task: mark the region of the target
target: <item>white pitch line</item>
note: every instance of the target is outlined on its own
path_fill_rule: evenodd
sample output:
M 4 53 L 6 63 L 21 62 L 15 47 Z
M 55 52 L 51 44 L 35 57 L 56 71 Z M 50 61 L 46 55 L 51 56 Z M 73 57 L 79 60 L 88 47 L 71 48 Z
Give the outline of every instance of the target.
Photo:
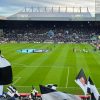
M 69 75 L 69 66 L 68 68 L 68 73 L 67 77 L 66 88 L 68 87 L 68 83 Z
M 15 80 L 17 81 L 13 81 L 15 82 L 11 85 L 15 85 L 21 78 L 22 77 L 19 77 Z

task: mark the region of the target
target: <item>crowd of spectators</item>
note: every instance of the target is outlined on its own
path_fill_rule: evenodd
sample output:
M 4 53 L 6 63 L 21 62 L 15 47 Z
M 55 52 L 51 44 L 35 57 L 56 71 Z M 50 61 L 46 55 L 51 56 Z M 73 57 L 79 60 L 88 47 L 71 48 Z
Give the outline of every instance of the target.
M 54 22 L 56 23 L 45 22 L 45 24 L 42 23 L 44 22 L 39 23 L 35 23 L 35 24 L 31 22 L 32 23 L 28 22 L 26 23 L 21 23 L 21 26 L 20 23 L 19 23 L 13 27 L 13 26 L 8 24 L 8 23 L 4 26 L 3 26 L 2 30 L 3 28 L 3 34 L 1 38 L 0 36 L 0 41 L 4 41 L 3 40 L 7 42 L 13 41 L 18 42 L 65 42 L 63 43 L 70 42 L 79 42 L 77 43 L 84 42 L 90 42 L 98 39 L 96 38 L 98 37 L 100 32 L 99 27 L 100 25 L 89 22 L 85 23 L 81 22 L 79 23 L 75 22 L 71 23 L 65 22 L 66 23 Z

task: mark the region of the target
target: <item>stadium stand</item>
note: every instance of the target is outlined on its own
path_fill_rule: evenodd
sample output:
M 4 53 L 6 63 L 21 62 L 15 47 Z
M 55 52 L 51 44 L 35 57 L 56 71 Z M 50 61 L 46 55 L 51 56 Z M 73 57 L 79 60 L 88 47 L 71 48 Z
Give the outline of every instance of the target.
M 49 22 L 51 21 L 43 22 L 39 22 L 21 21 L 2 21 L 1 24 L 1 29 L 3 30 L 3 34 L 1 34 L 0 41 L 11 42 L 52 42 L 56 43 L 61 42 L 67 43 L 65 42 L 88 42 L 90 43 L 98 40 L 99 35 L 100 31 L 98 27 L 100 26 L 99 22 L 68 22 Z M 51 29 L 51 33 L 50 31 Z

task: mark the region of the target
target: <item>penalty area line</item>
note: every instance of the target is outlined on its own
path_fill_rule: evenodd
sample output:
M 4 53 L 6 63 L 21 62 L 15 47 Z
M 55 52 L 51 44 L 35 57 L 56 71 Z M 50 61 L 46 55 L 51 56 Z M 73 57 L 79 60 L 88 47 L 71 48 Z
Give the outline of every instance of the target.
M 22 77 L 17 77 L 17 78 L 12 85 L 15 85 L 21 78 Z
M 68 87 L 69 75 L 69 68 L 68 66 L 68 71 L 67 78 L 66 85 L 66 89 Z

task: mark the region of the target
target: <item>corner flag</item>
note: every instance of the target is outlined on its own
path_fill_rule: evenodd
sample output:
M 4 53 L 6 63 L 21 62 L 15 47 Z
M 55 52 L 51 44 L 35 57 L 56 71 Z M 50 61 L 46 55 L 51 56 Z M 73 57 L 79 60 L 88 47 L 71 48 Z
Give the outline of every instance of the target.
M 75 82 L 81 87 L 85 95 L 87 94 L 87 80 L 84 72 L 82 68 L 76 78 Z

